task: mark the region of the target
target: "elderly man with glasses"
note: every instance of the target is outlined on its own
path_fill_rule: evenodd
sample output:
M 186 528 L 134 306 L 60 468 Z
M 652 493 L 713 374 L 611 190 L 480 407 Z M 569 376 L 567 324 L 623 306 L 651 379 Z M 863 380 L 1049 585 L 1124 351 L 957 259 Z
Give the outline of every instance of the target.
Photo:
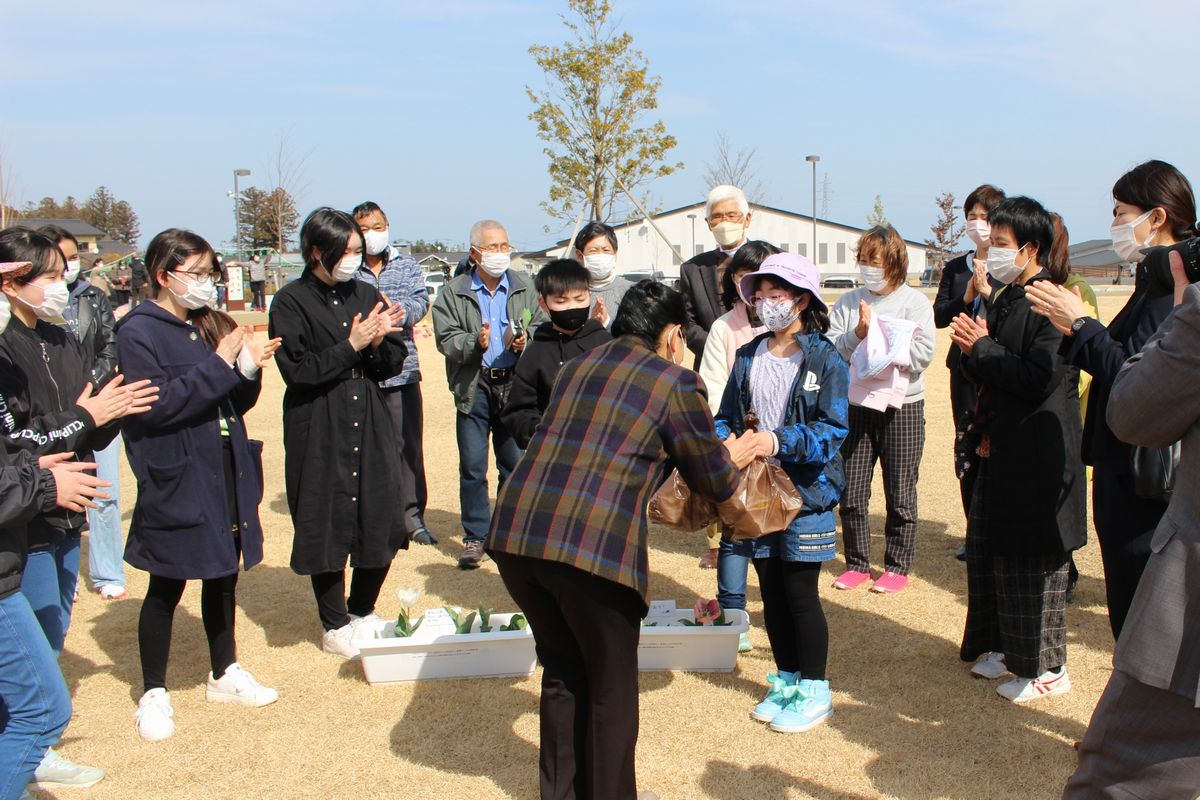
M 456 404 L 456 434 L 460 457 L 460 506 L 465 548 L 458 562 L 459 569 L 476 569 L 486 557 L 483 546 L 490 520 L 487 474 L 489 434 L 501 485 L 517 464 L 521 451 L 499 417 L 510 390 L 513 370 L 527 340 L 526 332 L 545 320 L 530 279 L 509 267 L 513 251 L 505 226 L 494 220 L 481 220 L 471 227 L 469 257 L 472 269 L 454 279 L 437 295 L 432 311 L 436 347 L 445 355 L 448 382 Z

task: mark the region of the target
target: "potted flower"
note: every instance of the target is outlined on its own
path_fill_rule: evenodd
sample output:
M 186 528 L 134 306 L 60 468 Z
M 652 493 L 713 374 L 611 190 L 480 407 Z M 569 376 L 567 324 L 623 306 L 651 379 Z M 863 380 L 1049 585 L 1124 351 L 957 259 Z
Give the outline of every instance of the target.
M 722 609 L 716 600 L 700 598 L 692 607 L 690 616 L 683 616 L 688 613 L 677 608 L 674 601 L 652 601 L 649 612 L 643 623 L 638 650 L 639 670 L 644 671 L 672 670 L 706 672 L 717 671 L 732 671 L 736 663 L 738 637 L 748 630 L 749 620 L 747 613 L 739 609 Z

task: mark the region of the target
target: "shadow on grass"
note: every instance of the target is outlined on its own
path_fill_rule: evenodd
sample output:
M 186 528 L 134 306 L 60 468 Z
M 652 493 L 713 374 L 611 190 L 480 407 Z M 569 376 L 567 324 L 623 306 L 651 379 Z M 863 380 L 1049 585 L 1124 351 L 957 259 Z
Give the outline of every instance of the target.
M 262 630 L 268 644 L 273 647 L 287 647 L 301 643 L 314 643 L 319 646 L 322 631 L 309 577 L 298 575 L 288 567 L 259 564 L 249 571 L 241 574 L 238 585 L 237 601 L 238 611 L 244 614 Z M 297 617 L 310 620 L 310 624 L 296 624 Z
M 789 791 L 799 792 L 816 800 L 873 800 L 873 796 L 864 795 L 824 786 L 771 766 L 759 765 L 747 768 L 729 762 L 713 760 L 708 762 L 698 784 L 708 797 L 724 800 L 742 800 L 746 798 L 783 798 L 789 795 Z
M 115 678 L 130 687 L 130 698 L 135 701 L 143 695 L 143 680 L 139 655 L 138 626 L 142 603 L 130 599 L 105 603 L 103 612 L 92 619 L 90 634 L 111 662 L 111 667 L 97 667 L 91 671 L 107 671 Z M 174 613 L 166 682 L 168 691 L 184 690 L 203 685 L 211 666 L 206 635 L 201 620 L 181 604 Z M 185 592 L 200 592 L 200 581 L 189 581 Z M 64 667 L 64 675 L 74 671 L 75 663 Z M 78 680 L 78 676 L 71 676 L 67 681 Z

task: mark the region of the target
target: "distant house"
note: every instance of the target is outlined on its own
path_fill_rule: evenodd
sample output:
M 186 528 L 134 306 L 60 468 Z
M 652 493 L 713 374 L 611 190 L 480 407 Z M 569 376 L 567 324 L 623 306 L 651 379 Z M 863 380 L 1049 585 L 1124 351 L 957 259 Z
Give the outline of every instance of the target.
M 452 275 L 460 261 L 468 256 L 467 251 L 441 251 L 433 253 L 411 253 L 413 257 L 426 273 L 448 272 Z
M 70 233 L 77 239 L 81 253 L 95 254 L 106 253 L 119 253 L 123 255 L 132 250 L 131 246 L 107 240 L 104 232 L 80 219 L 57 219 L 25 217 L 13 222 L 13 227 L 17 226 L 36 229 L 51 224 L 59 226 Z
M 1127 263 L 1122 261 L 1112 246 L 1112 241 L 1107 238 L 1082 242 L 1069 247 L 1069 260 L 1072 271 L 1089 280 L 1107 279 L 1116 282 L 1127 269 Z

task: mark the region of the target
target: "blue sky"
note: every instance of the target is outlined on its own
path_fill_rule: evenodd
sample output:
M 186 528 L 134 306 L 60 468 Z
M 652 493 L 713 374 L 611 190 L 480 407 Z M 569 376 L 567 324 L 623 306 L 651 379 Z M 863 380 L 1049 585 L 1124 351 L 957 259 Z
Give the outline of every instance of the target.
M 394 237 L 463 240 L 473 219 L 492 216 L 507 222 L 514 243 L 531 250 L 566 234 L 538 208 L 549 187 L 541 141 L 536 139 L 524 87 L 544 85 L 527 47 L 562 42 L 565 0 L 442 0 L 438 2 L 260 2 L 149 3 L 115 0 L 7 6 L 0 41 L 0 145 L 20 201 L 88 194 L 102 183 L 135 206 L 145 240 L 165 226 L 188 226 L 218 244 L 232 234 L 232 169 L 252 169 L 243 186 L 262 182 L 282 131 L 288 131 L 294 154 L 309 153 L 298 203 L 302 213 L 323 203 L 344 208 L 372 198 L 388 211 Z M 1124 170 L 1150 157 L 1168 159 L 1195 180 L 1200 157 L 1195 141 L 1200 105 L 1193 99 L 1200 4 L 1151 0 L 1137 4 L 1070 0 L 1009 0 L 998 2 L 614 0 L 616 16 L 663 80 L 659 114 L 679 143 L 673 155 L 686 169 L 652 185 L 652 202 L 665 209 L 701 200 L 718 130 L 740 148 L 757 147 L 755 166 L 770 204 L 807 214 L 811 209 L 811 171 L 803 156 L 818 152 L 833 189 L 829 217 L 860 226 L 879 193 L 888 216 L 906 238 L 924 239 L 935 216 L 934 195 L 951 190 L 960 199 L 981 181 L 1035 197 L 1064 215 L 1075 242 L 1107 235 L 1111 185 Z

